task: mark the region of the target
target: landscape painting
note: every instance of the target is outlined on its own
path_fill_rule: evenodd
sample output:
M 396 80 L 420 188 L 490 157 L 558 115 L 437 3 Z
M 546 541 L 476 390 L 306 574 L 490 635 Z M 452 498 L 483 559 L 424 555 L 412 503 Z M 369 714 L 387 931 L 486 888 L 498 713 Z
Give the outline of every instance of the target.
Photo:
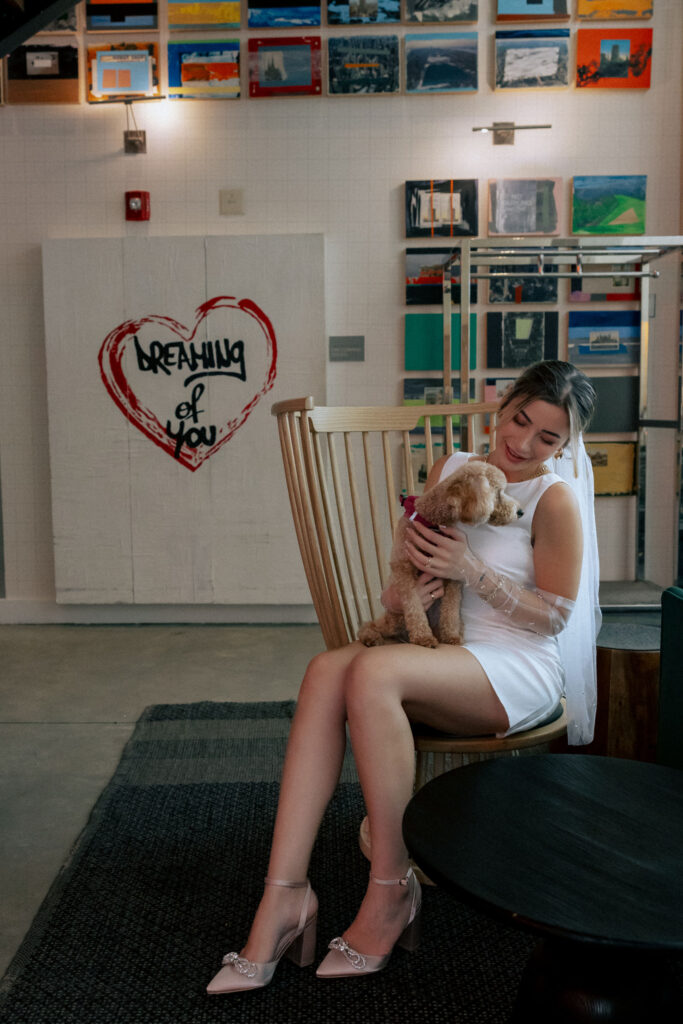
M 568 5 L 568 0 L 497 0 L 496 17 L 498 22 L 510 21 L 568 20 L 569 16 Z
M 396 22 L 400 21 L 400 0 L 328 0 L 327 7 L 327 25 L 364 24 Z
M 408 181 L 405 185 L 405 203 L 406 233 L 407 237 L 476 236 L 478 232 L 478 179 L 459 179 L 441 180 Z
M 478 45 L 476 32 L 452 33 L 440 33 L 410 34 L 405 35 L 406 93 L 431 93 L 472 92 L 477 90 L 478 80 Z
M 652 17 L 654 0 L 577 0 L 577 17 L 583 19 L 601 20 L 618 19 L 646 19 Z
M 221 30 L 227 28 L 240 28 L 240 0 L 167 0 L 168 27 L 171 31 L 180 30 Z
M 270 97 L 278 95 L 321 95 L 321 74 L 320 37 L 306 37 L 288 36 L 277 37 L 250 38 L 248 42 L 249 54 L 249 97 Z
M 528 265 L 499 265 L 489 268 L 494 277 L 489 278 L 489 302 L 494 303 L 509 303 L 556 302 L 558 297 L 558 278 L 538 274 L 538 266 L 534 264 Z
M 606 175 L 602 176 L 574 176 L 573 181 L 572 210 L 572 233 L 580 235 L 639 235 L 645 233 L 646 199 L 647 176 L 643 175 Z
M 426 23 L 435 22 L 476 22 L 478 18 L 478 0 L 406 0 L 405 15 L 405 21 Z
M 240 97 L 240 40 L 226 40 L 194 41 L 170 41 L 168 45 L 168 94 L 170 98 L 183 99 L 231 99 Z
M 297 5 L 293 4 L 290 0 L 248 0 L 248 27 L 254 29 L 304 28 L 321 25 L 321 7 L 320 0 Z
M 442 305 L 443 299 L 443 266 L 448 257 L 456 251 L 448 248 L 406 248 L 406 304 L 415 305 L 427 304 Z M 461 299 L 460 278 L 457 274 L 457 264 L 451 264 L 451 302 L 459 306 Z M 470 282 L 470 303 L 477 303 L 477 282 L 473 277 Z
M 640 353 L 640 314 L 636 311 L 612 310 L 596 311 L 573 311 L 569 313 L 568 340 L 568 360 L 578 365 L 635 365 L 639 363 Z
M 570 29 L 545 29 L 541 30 L 508 30 L 495 32 L 495 89 L 548 88 L 568 86 L 569 50 Z
M 547 178 L 545 179 L 491 179 L 488 183 L 489 208 L 488 235 L 513 235 L 558 235 L 560 230 L 559 219 L 561 178 Z
M 596 29 L 579 29 L 577 33 L 577 68 L 576 85 L 580 88 L 642 89 L 650 88 L 652 55 L 652 29 L 639 28 L 621 29 L 600 28 Z
M 329 37 L 328 42 L 328 91 L 330 95 L 397 93 L 399 89 L 399 41 L 397 36 L 390 35 L 374 36 L 358 36 L 349 37 Z
M 558 312 L 495 312 L 487 314 L 486 349 L 486 365 L 491 368 L 524 368 L 538 361 L 558 358 Z

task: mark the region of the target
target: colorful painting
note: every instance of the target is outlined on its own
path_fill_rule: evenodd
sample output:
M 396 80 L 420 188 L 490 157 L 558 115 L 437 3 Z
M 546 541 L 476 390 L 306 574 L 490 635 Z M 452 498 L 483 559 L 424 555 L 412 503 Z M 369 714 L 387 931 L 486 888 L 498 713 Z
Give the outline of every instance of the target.
M 492 368 L 523 368 L 543 359 L 558 359 L 558 312 L 528 312 L 493 312 L 487 314 L 486 331 L 486 365 Z
M 220 30 L 228 28 L 239 28 L 241 16 L 240 7 L 240 0 L 168 0 L 167 4 L 168 18 L 168 26 L 171 31 L 180 30 Z
M 406 304 L 418 305 L 429 304 L 442 305 L 443 299 L 442 277 L 445 260 L 456 251 L 448 248 L 406 248 Z M 459 306 L 461 299 L 460 276 L 453 276 L 451 280 L 451 302 Z M 477 281 L 473 278 L 470 282 L 470 303 L 477 303 Z M 457 265 L 452 265 L 452 274 L 457 273 Z
M 576 85 L 580 88 L 644 89 L 650 88 L 652 53 L 652 29 L 639 28 L 623 29 L 602 28 L 598 29 L 579 29 L 577 33 L 577 70 Z
M 577 17 L 583 19 L 601 20 L 618 19 L 647 19 L 652 17 L 654 0 L 577 0 Z
M 478 38 L 476 32 L 454 33 L 442 33 L 409 34 L 405 35 L 406 93 L 433 93 L 470 92 L 478 90 Z
M 87 0 L 86 5 L 86 28 L 93 31 L 116 30 L 116 31 L 158 28 L 157 5 L 156 0 L 92 0 Z
M 172 41 L 168 43 L 168 94 L 170 98 L 183 99 L 225 99 L 240 98 L 240 47 L 239 40 L 189 41 Z
M 478 232 L 478 183 L 476 179 L 436 180 L 408 181 L 405 185 L 405 201 L 406 233 L 408 237 L 476 236 Z
M 30 44 L 17 47 L 7 58 L 7 102 L 20 104 L 43 103 L 77 104 L 79 100 L 79 64 L 78 47 L 74 45 L 40 44 Z
M 558 279 L 554 277 L 538 275 L 538 266 L 533 264 L 497 265 L 489 268 L 494 277 L 489 278 L 489 303 L 524 303 L 557 302 L 558 294 Z M 522 276 L 527 274 L 535 276 Z
M 596 311 L 570 311 L 569 316 L 568 339 L 568 360 L 578 365 L 638 365 L 640 357 L 640 314 L 636 311 L 626 311 L 616 310 Z
M 389 93 L 399 93 L 399 41 L 397 36 L 390 35 L 374 36 L 357 36 L 350 37 L 329 37 L 328 42 L 328 91 L 330 95 L 339 95 Z
M 478 18 L 478 0 L 406 0 L 405 19 L 411 21 L 424 23 L 437 22 L 476 22 Z
M 497 0 L 496 17 L 498 22 L 509 21 L 568 20 L 569 14 L 567 0 Z
M 569 50 L 570 29 L 546 29 L 542 30 L 508 30 L 495 32 L 495 52 L 496 56 L 495 83 L 496 89 L 543 88 L 568 86 Z
M 493 179 L 488 181 L 489 210 L 488 235 L 559 235 L 559 215 L 561 178 L 547 178 L 545 179 Z
M 288 0 L 248 0 L 248 27 L 253 29 L 280 28 L 302 28 L 321 25 L 321 4 L 319 0 L 299 5 L 294 5 Z
M 108 45 L 100 44 L 88 46 L 89 88 L 88 101 L 93 102 L 114 98 L 123 99 L 130 96 L 143 95 L 159 95 L 158 60 L 158 47 L 156 43 L 133 42 Z
M 645 233 L 646 198 L 647 177 L 643 175 L 606 175 L 602 176 L 574 176 L 573 181 L 572 212 L 572 233 L 582 235 L 637 235 Z
M 400 21 L 400 0 L 327 0 L 327 21 L 329 25 L 366 24 Z
M 422 405 L 444 405 L 444 391 L 442 382 L 434 378 L 405 378 L 403 384 L 403 405 L 409 406 Z M 451 378 L 452 403 L 457 405 L 461 400 L 461 381 L 457 378 Z M 430 417 L 432 433 L 438 434 L 443 432 L 445 426 L 444 417 L 440 416 Z M 424 419 L 420 417 L 415 428 L 411 433 L 413 436 L 424 433 Z M 469 395 L 469 401 L 475 401 L 475 382 L 470 380 Z M 460 417 L 455 417 L 453 423 L 458 424 Z
M 582 303 L 599 302 L 636 301 L 640 296 L 640 278 L 626 276 L 624 264 L 616 264 L 612 265 L 598 264 L 591 266 L 584 264 L 584 271 L 594 270 L 601 272 L 612 272 L 613 276 L 607 277 L 576 276 L 570 279 L 569 301 Z M 641 264 L 632 264 L 627 267 L 637 271 L 641 269 Z
M 320 37 L 288 37 L 249 38 L 249 96 L 254 97 L 270 97 L 280 95 L 321 95 L 321 70 Z
M 436 313 L 407 313 L 405 317 L 405 353 L 404 370 L 435 371 L 443 370 L 443 315 Z M 451 313 L 451 335 L 452 339 L 451 370 L 459 370 L 461 363 L 460 340 L 460 313 Z M 470 313 L 470 369 L 476 369 L 476 331 L 477 317 L 475 313 Z

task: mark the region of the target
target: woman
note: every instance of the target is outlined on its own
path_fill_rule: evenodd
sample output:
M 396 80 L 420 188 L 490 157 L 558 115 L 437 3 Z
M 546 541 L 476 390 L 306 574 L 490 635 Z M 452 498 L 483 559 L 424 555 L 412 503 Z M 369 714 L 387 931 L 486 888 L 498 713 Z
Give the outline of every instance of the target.
M 313 962 L 317 900 L 306 877 L 313 844 L 326 807 L 339 779 L 345 748 L 347 723 L 373 837 L 370 882 L 358 914 L 342 936 L 334 939 L 317 975 L 326 978 L 372 973 L 384 967 L 396 942 L 412 947 L 420 909 L 420 887 L 410 867 L 401 829 L 403 813 L 413 790 L 414 754 L 411 719 L 462 735 L 505 734 L 525 729 L 546 717 L 558 705 L 565 681 L 557 641 L 574 609 L 582 570 L 582 516 L 572 489 L 545 464 L 569 447 L 589 489 L 590 470 L 579 438 L 593 411 L 595 394 L 586 376 L 569 364 L 551 360 L 531 367 L 519 377 L 501 402 L 495 448 L 486 458 L 507 476 L 510 493 L 526 511 L 517 525 L 451 528 L 438 534 L 415 522 L 405 546 L 413 565 L 420 571 L 419 588 L 426 609 L 442 596 L 444 579 L 464 581 L 463 610 L 466 643 L 460 647 L 441 645 L 434 650 L 406 644 L 366 648 L 357 643 L 318 655 L 310 664 L 303 680 L 288 742 L 266 884 L 246 945 L 241 953 L 229 953 L 206 991 L 215 994 L 262 987 L 270 981 L 278 961 L 285 953 L 302 966 Z M 429 488 L 473 455 L 458 453 L 436 462 L 425 486 Z M 594 638 L 584 633 L 573 646 L 589 653 L 583 660 L 591 674 Z M 385 608 L 399 610 L 396 595 L 387 589 L 381 597 Z

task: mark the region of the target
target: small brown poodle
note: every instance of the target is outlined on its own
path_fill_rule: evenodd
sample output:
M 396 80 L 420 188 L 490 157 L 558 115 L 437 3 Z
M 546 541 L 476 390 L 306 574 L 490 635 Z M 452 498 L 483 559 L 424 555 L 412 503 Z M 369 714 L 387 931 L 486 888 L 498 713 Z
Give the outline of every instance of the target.
M 357 638 L 367 646 L 381 645 L 389 638 L 407 638 L 411 643 L 433 648 L 439 643 L 460 644 L 464 640 L 460 610 L 463 583 L 453 580 L 444 580 L 444 595 L 441 600 L 437 636 L 433 633 L 424 607 L 416 589 L 419 572 L 402 552 L 404 548 L 403 541 L 411 519 L 412 506 L 423 522 L 435 529 L 444 526 L 454 527 L 460 522 L 474 525 L 488 522 L 494 525 L 506 525 L 523 514 L 518 504 L 503 492 L 507 482 L 503 471 L 483 461 L 470 461 L 424 494 L 414 499 L 405 499 L 406 511 L 397 526 L 389 585 L 394 587 L 402 601 L 403 611 L 399 613 L 388 611 L 376 621 L 363 624 Z

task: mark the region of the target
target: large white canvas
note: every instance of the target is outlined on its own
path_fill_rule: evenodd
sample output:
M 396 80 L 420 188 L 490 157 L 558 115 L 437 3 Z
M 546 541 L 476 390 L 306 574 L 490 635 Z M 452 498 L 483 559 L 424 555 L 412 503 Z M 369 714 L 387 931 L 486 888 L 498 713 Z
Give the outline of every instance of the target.
M 321 235 L 46 240 L 43 253 L 53 520 L 57 597 L 61 603 L 300 604 L 310 602 L 291 520 L 275 421 L 269 412 L 274 401 L 306 394 L 325 400 L 324 240 Z M 188 382 L 188 365 L 174 366 L 178 351 L 189 352 L 189 339 L 197 320 L 195 343 L 217 340 L 230 355 L 240 354 L 234 341 L 241 340 L 243 357 L 222 374 Z M 181 426 L 209 440 L 209 427 L 230 436 L 200 464 L 195 461 L 209 446 L 178 444 Z M 154 414 L 153 430 L 168 444 L 165 450 L 121 411 L 137 403 Z M 271 323 L 276 345 L 268 346 L 267 332 L 254 310 Z M 196 309 L 222 296 L 208 315 L 197 317 Z M 121 358 L 117 396 L 113 352 Z

